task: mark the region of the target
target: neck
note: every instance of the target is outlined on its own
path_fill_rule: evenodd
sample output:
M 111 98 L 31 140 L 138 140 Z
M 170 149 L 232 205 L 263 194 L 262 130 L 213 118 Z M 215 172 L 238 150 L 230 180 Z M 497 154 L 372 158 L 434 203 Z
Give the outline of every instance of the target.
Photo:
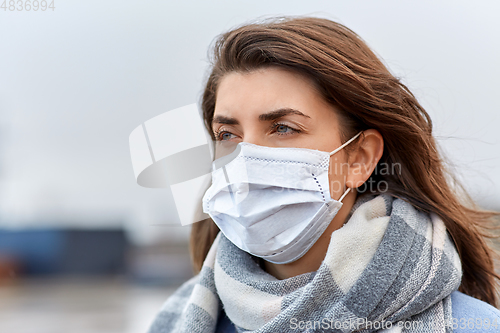
M 337 214 L 333 219 L 325 231 L 316 242 L 308 251 L 304 256 L 293 262 L 286 264 L 276 264 L 268 262 L 264 260 L 264 267 L 267 272 L 278 279 L 284 279 L 310 272 L 317 271 L 326 255 L 329 246 L 331 234 L 336 230 L 343 226 L 356 199 L 356 195 L 355 191 L 351 191 L 342 201 L 343 205 Z

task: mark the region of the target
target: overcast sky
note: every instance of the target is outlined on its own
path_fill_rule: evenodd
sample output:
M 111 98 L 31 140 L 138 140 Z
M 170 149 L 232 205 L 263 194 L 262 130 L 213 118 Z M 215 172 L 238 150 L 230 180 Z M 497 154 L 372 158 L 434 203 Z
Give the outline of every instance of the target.
M 147 241 L 164 234 L 186 234 L 186 227 L 156 227 L 152 224 L 176 224 L 169 191 L 146 189 L 136 185 L 130 160 L 128 137 L 132 130 L 146 120 L 166 111 L 198 101 L 207 69 L 207 51 L 212 40 L 220 33 L 249 20 L 276 15 L 314 15 L 339 21 L 361 35 L 397 76 L 401 78 L 417 96 L 432 117 L 438 142 L 454 164 L 474 198 L 483 206 L 500 209 L 500 109 L 498 102 L 500 83 L 500 1 L 348 1 L 340 0 L 318 1 L 154 1 L 94 0 L 76 1 L 54 0 L 55 11 L 12 11 L 0 9 L 0 226 L 29 226 L 64 225 L 102 227 L 125 224 L 138 241 Z

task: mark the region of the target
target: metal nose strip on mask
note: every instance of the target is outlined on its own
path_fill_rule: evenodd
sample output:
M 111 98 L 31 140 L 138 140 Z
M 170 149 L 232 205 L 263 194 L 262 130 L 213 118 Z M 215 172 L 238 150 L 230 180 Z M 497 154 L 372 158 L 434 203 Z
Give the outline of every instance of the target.
M 342 149 L 343 148 L 356 139 L 362 132 L 361 130 L 360 132 L 356 134 L 356 135 L 346 142 L 336 149 L 334 151 L 330 152 L 330 156 L 331 156 Z

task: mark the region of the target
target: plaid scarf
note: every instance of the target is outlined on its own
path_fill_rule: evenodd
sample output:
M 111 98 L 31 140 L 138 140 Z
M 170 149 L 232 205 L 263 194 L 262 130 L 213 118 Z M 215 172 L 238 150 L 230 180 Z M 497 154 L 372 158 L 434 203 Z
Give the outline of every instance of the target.
M 221 234 L 215 240 L 199 274 L 187 282 L 167 300 L 150 329 L 150 333 L 171 332 L 215 332 L 219 315 L 223 310 L 239 332 L 372 332 L 385 329 L 389 332 L 452 332 L 451 293 L 459 287 L 461 279 L 461 263 L 455 248 L 447 233 L 443 221 L 435 215 L 422 213 L 405 201 L 383 194 L 378 196 L 364 195 L 358 198 L 344 226 L 332 233 L 328 251 L 319 269 L 315 272 L 303 274 L 280 281 L 264 271 L 260 266 L 257 259 L 236 247 Z

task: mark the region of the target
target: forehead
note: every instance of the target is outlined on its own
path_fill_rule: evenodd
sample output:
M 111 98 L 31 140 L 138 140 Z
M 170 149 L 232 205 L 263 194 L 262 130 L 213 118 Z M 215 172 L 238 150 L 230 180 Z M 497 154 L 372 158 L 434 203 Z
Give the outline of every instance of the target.
M 311 116 L 315 116 L 320 111 L 326 109 L 333 110 L 333 106 L 326 102 L 317 89 L 312 80 L 303 75 L 279 68 L 274 67 L 270 67 L 248 72 L 232 72 L 226 75 L 220 80 L 216 96 L 216 102 L 214 116 L 218 115 L 235 117 L 252 114 L 256 115 L 277 109 L 284 108 L 291 108 L 299 110 Z
M 266 109 L 270 107 L 279 108 L 291 103 L 295 104 L 299 104 L 308 98 L 316 98 L 320 97 L 311 81 L 304 76 L 278 68 L 265 68 L 245 73 L 239 72 L 233 72 L 224 76 L 219 83 L 216 98 L 215 112 L 228 111 L 235 109 L 240 109 L 243 105 L 247 109 Z

